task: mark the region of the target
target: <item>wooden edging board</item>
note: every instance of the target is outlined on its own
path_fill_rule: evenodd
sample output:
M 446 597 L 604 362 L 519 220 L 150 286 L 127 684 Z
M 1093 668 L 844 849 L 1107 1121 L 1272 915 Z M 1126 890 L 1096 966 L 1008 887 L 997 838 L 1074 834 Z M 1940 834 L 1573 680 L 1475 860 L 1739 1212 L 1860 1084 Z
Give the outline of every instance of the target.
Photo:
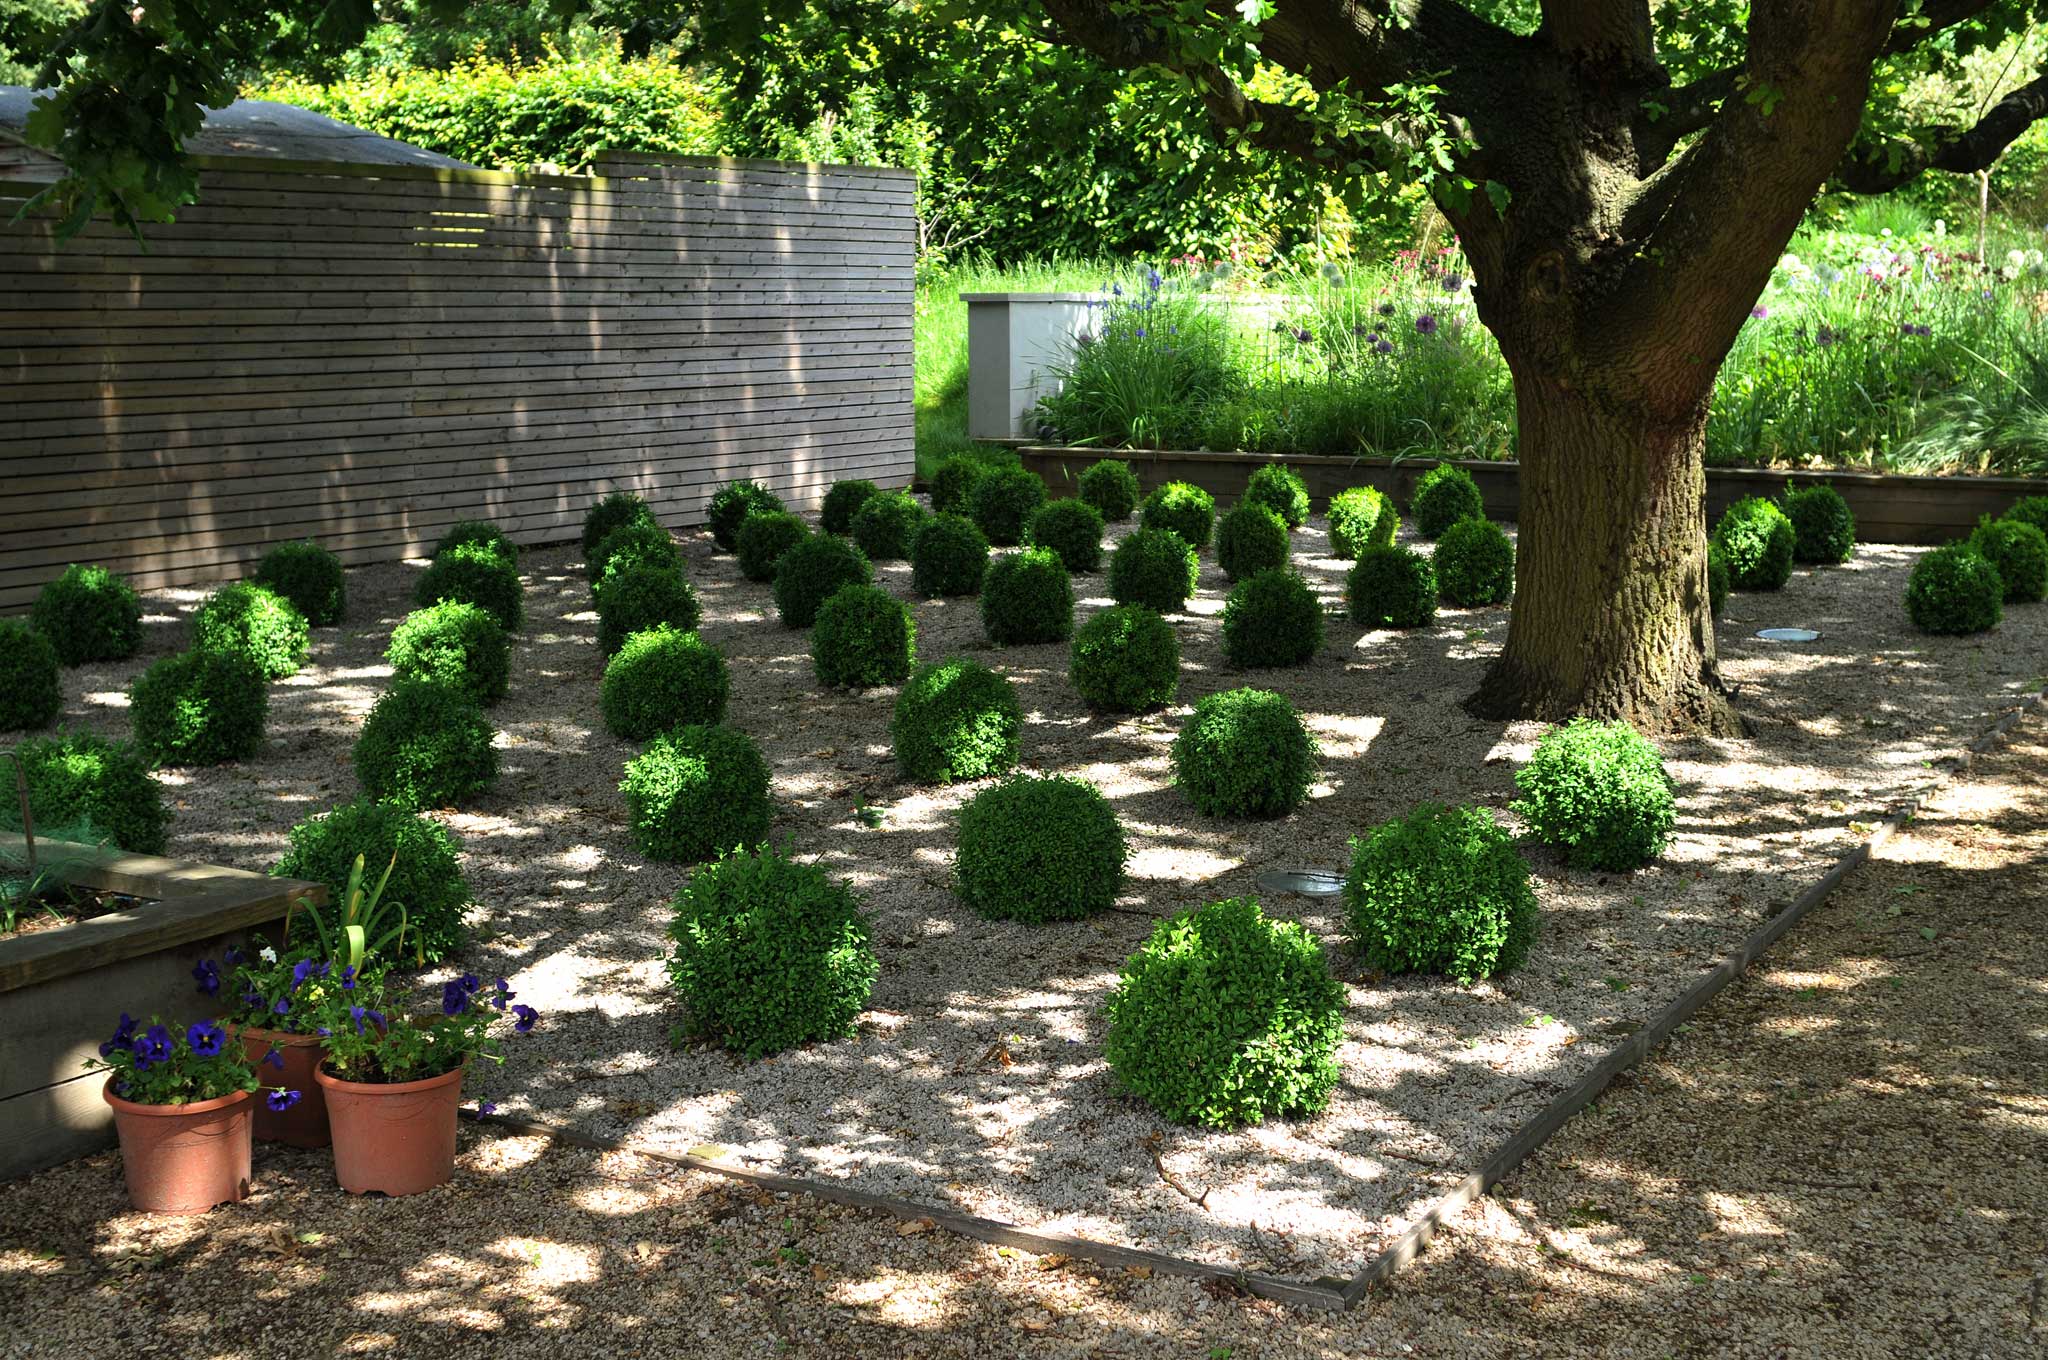
M 1064 1255 L 1116 1268 L 1140 1267 L 1178 1277 L 1227 1280 L 1254 1296 L 1302 1306 L 1346 1311 L 1421 1255 L 1442 1224 L 1482 1197 L 1552 1138 L 1574 1115 L 1596 1100 L 1618 1075 L 1639 1063 L 1836 889 L 1841 881 L 1980 755 L 2001 741 L 2027 714 L 2048 706 L 2048 687 L 2016 706 L 1969 746 L 1944 778 L 1902 802 L 1823 876 L 1762 925 L 1646 1025 L 1615 1048 L 1588 1073 L 1514 1133 L 1461 1182 L 1431 1203 L 1398 1237 L 1348 1280 L 1331 1277 L 1293 1279 L 1004 1223 L 913 1200 L 862 1191 L 828 1181 L 758 1171 L 695 1155 L 663 1152 L 545 1122 L 495 1114 L 481 1116 L 481 1123 L 593 1150 L 629 1153 L 783 1193 L 800 1194 L 932 1225 L 973 1239 L 1044 1255 Z

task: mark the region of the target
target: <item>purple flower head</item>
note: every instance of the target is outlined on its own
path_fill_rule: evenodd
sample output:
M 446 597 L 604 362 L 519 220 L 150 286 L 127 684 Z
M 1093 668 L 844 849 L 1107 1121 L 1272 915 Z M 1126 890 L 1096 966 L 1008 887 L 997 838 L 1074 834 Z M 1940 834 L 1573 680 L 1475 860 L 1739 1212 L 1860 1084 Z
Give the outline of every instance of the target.
M 289 1014 L 290 1004 L 288 997 L 280 997 L 271 1008 L 276 1015 L 283 1016 Z
M 154 1024 L 132 1045 L 138 1068 L 150 1063 L 168 1060 L 172 1054 L 173 1042 L 170 1032 L 162 1024 Z
M 1753 307 L 1750 314 L 1755 319 L 1763 320 L 1767 318 L 1769 314 L 1769 309 L 1765 306 L 1760 304 Z
M 453 1016 L 461 1014 L 469 1005 L 470 996 L 459 980 L 452 980 L 445 984 L 441 1006 L 444 1015 Z
M 1155 269 L 1148 269 L 1145 279 L 1148 288 L 1157 291 L 1163 284 L 1163 276 Z
M 1147 329 L 1140 327 L 1135 329 L 1135 336 L 1138 338 L 1145 338 L 1147 335 Z
M 1395 348 L 1387 338 L 1382 337 L 1375 340 L 1373 347 L 1376 352 L 1382 355 L 1391 354 Z
M 358 1035 L 365 1033 L 365 1022 L 380 1025 L 385 1023 L 385 1015 L 361 1006 L 351 1006 L 350 1011 L 350 1018 Z
M 223 952 L 223 960 L 226 965 L 232 967 L 242 964 L 245 956 L 243 950 L 238 946 L 230 946 Z
M 1454 272 L 1443 275 L 1442 286 L 1445 292 L 1456 293 L 1464 287 L 1464 280 L 1460 274 Z
M 303 1093 L 295 1089 L 279 1088 L 271 1091 L 265 1099 L 270 1110 L 281 1113 L 291 1108 L 302 1098 Z
M 509 987 L 506 979 L 500 978 L 495 982 L 495 993 L 491 1001 L 492 1006 L 502 1012 L 515 994 Z
M 217 1025 L 207 1022 L 198 1022 L 189 1027 L 186 1036 L 186 1041 L 193 1054 L 202 1057 L 215 1057 L 222 1052 L 226 1037 L 224 1031 Z
M 466 995 L 473 995 L 481 988 L 482 982 L 479 976 L 473 973 L 466 973 L 456 980 Z
M 202 959 L 191 971 L 198 990 L 209 997 L 217 995 L 221 986 L 221 975 L 219 965 L 211 959 Z
M 481 1101 L 473 1112 L 467 1112 L 474 1118 L 481 1118 L 495 1113 L 498 1107 L 492 1101 Z
M 283 1071 L 285 1065 L 285 1060 L 281 1050 L 273 1046 L 266 1054 L 261 1062 L 275 1070 Z
M 512 1007 L 515 1018 L 515 1031 L 523 1034 L 531 1031 L 539 1018 L 539 1012 L 526 1004 L 517 1004 Z
M 1122 296 L 1122 291 L 1120 284 L 1112 284 L 1111 291 L 1113 296 Z
M 1438 328 L 1438 321 L 1432 314 L 1424 313 L 1416 318 L 1414 325 L 1416 330 L 1419 334 L 1426 335 L 1434 334 Z
M 1905 336 L 1912 336 L 1917 335 L 1918 331 L 1917 326 L 1913 323 L 1908 322 L 1901 325 L 1900 329 L 1900 333 Z
M 1390 317 L 1394 315 L 1395 311 L 1394 303 L 1386 302 L 1379 305 L 1377 310 L 1379 315 L 1386 317 Z
M 1831 327 L 1823 325 L 1818 330 L 1815 338 L 1818 346 L 1822 348 L 1828 348 L 1835 344 L 1840 337 Z
M 241 995 L 241 999 L 244 1005 L 253 1009 L 260 1009 L 264 1004 L 264 999 L 259 992 L 252 988 L 244 991 Z
M 306 982 L 309 977 L 313 975 L 315 968 L 312 959 L 302 959 L 293 967 L 291 989 L 295 991 Z
M 353 990 L 356 986 L 357 976 L 355 966 L 346 966 L 340 977 L 340 987 L 344 990 Z
M 1312 338 L 1312 333 L 1306 328 L 1302 328 L 1292 331 L 1293 335 L 1297 343 L 1304 344 L 1309 343 Z
M 131 1047 L 137 1021 L 124 1011 L 119 1018 L 116 1029 L 110 1040 L 100 1046 L 99 1052 L 102 1058 L 110 1057 L 113 1052 Z

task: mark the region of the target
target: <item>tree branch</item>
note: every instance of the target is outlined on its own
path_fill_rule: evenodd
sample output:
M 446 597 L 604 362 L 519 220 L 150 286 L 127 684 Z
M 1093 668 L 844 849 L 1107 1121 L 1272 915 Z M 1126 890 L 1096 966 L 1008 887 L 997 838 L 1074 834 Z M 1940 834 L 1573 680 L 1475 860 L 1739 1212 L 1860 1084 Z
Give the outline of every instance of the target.
M 1969 130 L 1943 138 L 1932 145 L 1894 142 L 1847 159 L 1836 172 L 1836 182 L 1853 193 L 1870 195 L 1897 189 L 1929 169 L 1962 174 L 1988 169 L 2005 149 L 2034 123 L 2048 116 L 2048 69 L 2001 100 Z
M 1602 66 L 1610 73 L 1639 74 L 1655 66 L 1653 30 L 1649 0 L 1542 0 L 1538 38 L 1562 55 L 1586 68 Z

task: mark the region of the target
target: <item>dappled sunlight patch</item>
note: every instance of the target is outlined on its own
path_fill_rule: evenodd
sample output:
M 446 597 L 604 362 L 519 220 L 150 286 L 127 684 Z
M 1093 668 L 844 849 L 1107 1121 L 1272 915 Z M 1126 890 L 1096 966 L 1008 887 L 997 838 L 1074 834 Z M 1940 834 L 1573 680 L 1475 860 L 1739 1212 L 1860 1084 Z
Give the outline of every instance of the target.
M 88 692 L 81 697 L 87 705 L 111 709 L 127 709 L 132 701 L 127 690 L 101 690 Z
M 600 1255 L 595 1247 L 555 1242 L 548 1239 L 516 1236 L 499 1239 L 487 1248 L 489 1252 L 516 1269 L 510 1278 L 500 1277 L 495 1287 L 513 1291 L 531 1302 L 534 1295 L 570 1285 L 595 1283 L 600 1276 Z

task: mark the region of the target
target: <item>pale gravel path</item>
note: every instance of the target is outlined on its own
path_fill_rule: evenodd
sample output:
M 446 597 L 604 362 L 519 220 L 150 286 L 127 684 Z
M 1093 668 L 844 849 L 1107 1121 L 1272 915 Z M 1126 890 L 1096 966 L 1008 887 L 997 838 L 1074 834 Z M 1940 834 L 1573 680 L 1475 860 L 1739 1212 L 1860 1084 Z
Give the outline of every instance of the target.
M 491 1092 L 504 1107 L 677 1151 L 711 1143 L 759 1168 L 851 1178 L 868 1190 L 949 1202 L 975 1213 L 1289 1274 L 1349 1273 L 1426 1202 L 1827 865 L 1890 803 L 2040 679 L 2048 608 L 2017 608 L 1989 638 L 1931 639 L 1909 632 L 1898 603 L 1913 550 L 1866 546 L 1849 568 L 1800 572 L 1781 596 L 1734 596 L 1720 632 L 1727 669 L 1760 727 L 1756 739 L 1666 744 L 1684 798 L 1679 840 L 1662 863 L 1631 876 L 1570 873 L 1535 851 L 1547 932 L 1521 975 L 1465 990 L 1430 979 L 1377 979 L 1336 953 L 1349 990 L 1342 1087 L 1326 1115 L 1222 1137 L 1171 1128 L 1114 1091 L 1100 1057 L 1099 1007 L 1118 966 L 1160 915 L 1240 892 L 1270 866 L 1344 868 L 1348 837 L 1426 796 L 1502 806 L 1537 727 L 1476 722 L 1457 707 L 1504 636 L 1507 610 L 1448 611 L 1416 634 L 1363 634 L 1338 619 L 1310 667 L 1245 675 L 1227 670 L 1214 636 L 1226 582 L 1205 558 L 1202 595 L 1183 620 L 1183 704 L 1165 715 L 1117 723 L 1087 714 L 1064 681 L 1064 646 L 986 649 L 972 600 L 918 604 L 921 655 L 971 651 L 1015 677 L 1030 715 L 1026 767 L 1087 775 L 1114 799 L 1137 851 L 1124 911 L 1082 924 L 1034 927 L 979 921 L 947 891 L 953 813 L 972 792 L 898 785 L 885 731 L 894 693 L 822 695 L 810 677 L 805 636 L 780 629 L 766 588 L 743 580 L 701 533 L 686 543 L 712 639 L 733 657 L 733 720 L 761 740 L 777 773 L 778 835 L 847 874 L 870 898 L 883 970 L 860 1037 L 743 1067 L 716 1050 L 674 1050 L 662 965 L 664 905 L 684 871 L 641 861 L 627 840 L 616 778 L 634 748 L 601 730 L 594 620 L 573 549 L 528 554 L 528 627 L 514 660 L 512 695 L 493 712 L 504 733 L 505 777 L 477 806 L 442 818 L 463 835 L 483 910 L 466 964 L 501 973 L 549 1016 Z M 351 572 L 351 623 L 320 634 L 314 669 L 274 689 L 271 750 L 248 766 L 170 775 L 179 800 L 172 853 L 265 867 L 294 819 L 354 790 L 346 751 L 384 679 L 381 646 L 404 609 L 416 565 Z M 1243 682 L 1282 689 L 1307 713 L 1326 749 L 1324 780 L 1309 807 L 1277 824 L 1220 823 L 1193 817 L 1167 784 L 1165 750 L 1193 698 Z M 84 720 L 118 731 L 120 690 L 141 663 L 72 677 Z M 161 595 L 149 654 L 175 648 L 196 592 Z M 1329 905 L 1296 898 L 1266 902 L 1339 946 L 1342 923 Z M 1322 557 L 1319 524 L 1297 538 L 1297 560 L 1335 598 L 1344 564 Z M 1749 639 L 1758 625 L 1808 621 L 1825 632 L 1821 644 L 1792 651 Z M 1211 1193 L 1200 1210 L 1160 1180 L 1144 1143 L 1155 1134 L 1176 1177 Z M 1084 610 L 1105 602 L 1097 575 L 1078 580 Z M 880 579 L 907 595 L 907 565 L 894 563 Z M 860 825 L 856 799 L 881 808 L 880 829 Z

